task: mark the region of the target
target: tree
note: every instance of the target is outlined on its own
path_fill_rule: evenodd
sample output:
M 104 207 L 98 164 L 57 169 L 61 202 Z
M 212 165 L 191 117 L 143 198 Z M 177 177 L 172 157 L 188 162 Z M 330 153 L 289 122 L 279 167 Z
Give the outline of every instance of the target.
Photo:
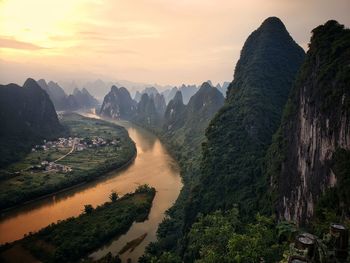
M 112 202 L 114 202 L 119 199 L 119 198 L 118 194 L 114 191 L 112 191 L 109 197 Z
M 84 205 L 84 213 L 89 214 L 91 214 L 92 213 L 94 209 L 92 205 L 90 204 L 86 204 L 88 205 Z

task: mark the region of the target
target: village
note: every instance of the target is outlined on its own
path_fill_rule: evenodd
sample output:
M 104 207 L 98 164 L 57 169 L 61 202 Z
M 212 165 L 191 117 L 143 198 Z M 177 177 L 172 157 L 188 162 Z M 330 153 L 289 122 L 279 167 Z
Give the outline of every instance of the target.
M 68 153 L 53 161 L 43 160 L 40 164 L 29 167 L 29 170 L 34 171 L 59 172 L 67 173 L 72 171 L 72 168 L 66 165 L 58 164 L 57 162 L 63 159 L 70 154 L 76 151 L 80 152 L 85 150 L 88 148 L 95 148 L 108 146 L 112 145 L 117 146 L 117 150 L 119 147 L 120 139 L 118 138 L 112 140 L 108 139 L 106 140 L 97 136 L 90 138 L 84 138 L 74 137 L 64 138 L 62 137 L 55 141 L 48 141 L 44 140 L 42 145 L 36 145 L 32 148 L 32 152 L 41 151 L 46 151 L 58 149 L 70 148 L 70 151 Z

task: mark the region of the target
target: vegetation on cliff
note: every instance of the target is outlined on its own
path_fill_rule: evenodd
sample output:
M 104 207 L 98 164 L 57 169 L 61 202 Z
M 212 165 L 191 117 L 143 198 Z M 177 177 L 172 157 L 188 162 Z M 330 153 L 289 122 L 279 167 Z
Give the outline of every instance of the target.
M 349 206 L 350 198 L 348 194 L 349 188 L 350 169 L 347 164 L 350 160 L 348 151 L 350 144 L 347 138 L 349 134 L 350 100 L 350 30 L 334 21 L 330 21 L 314 29 L 305 61 L 296 80 L 295 84 L 285 108 L 281 125 L 275 136 L 267 156 L 266 178 L 271 181 L 272 187 L 271 198 L 279 217 L 289 217 L 302 223 L 313 221 L 314 231 L 319 234 L 329 227 L 330 221 L 339 222 L 349 218 L 350 214 Z M 298 210 L 283 206 L 284 200 L 300 209 Z M 299 203 L 295 197 L 298 191 L 302 192 Z M 308 131 L 308 122 L 313 131 L 309 133 L 304 131 Z M 307 211 L 314 211 L 313 215 Z M 302 163 L 304 168 L 299 167 Z

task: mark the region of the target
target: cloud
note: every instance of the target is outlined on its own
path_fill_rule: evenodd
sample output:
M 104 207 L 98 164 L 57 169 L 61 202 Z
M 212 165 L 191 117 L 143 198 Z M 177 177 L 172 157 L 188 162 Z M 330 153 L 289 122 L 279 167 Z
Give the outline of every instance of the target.
M 94 50 L 99 53 L 116 54 L 133 55 L 139 55 L 139 52 L 133 50 L 125 49 L 115 49 L 109 48 L 111 49 L 106 48 L 102 49 L 101 48 L 99 49 Z
M 44 47 L 40 47 L 42 46 L 37 45 L 27 42 L 20 41 L 15 39 L 11 37 L 8 37 L 0 36 L 0 48 L 21 49 L 19 50 L 34 50 L 47 49 Z

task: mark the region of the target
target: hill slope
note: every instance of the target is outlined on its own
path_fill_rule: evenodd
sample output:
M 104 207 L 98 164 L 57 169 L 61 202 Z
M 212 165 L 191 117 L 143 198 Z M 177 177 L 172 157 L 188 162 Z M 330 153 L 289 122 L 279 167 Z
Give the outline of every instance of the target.
M 279 124 L 281 113 L 296 74 L 304 58 L 304 52 L 292 39 L 282 22 L 277 17 L 272 17 L 265 20 L 259 28 L 250 35 L 245 43 L 235 70 L 234 81 L 230 84 L 226 101 L 224 106 L 210 123 L 206 133 L 208 141 L 203 150 L 203 157 L 201 167 L 201 177 L 200 184 L 194 192 L 193 203 L 190 207 L 189 219 L 194 216 L 193 211 L 209 212 L 219 208 L 227 209 L 237 203 L 242 205 L 240 209 L 249 212 L 256 207 L 256 185 L 261 175 L 260 166 L 266 150 L 271 141 L 272 136 Z
M 47 93 L 32 79 L 27 79 L 22 88 L 16 84 L 0 85 L 0 115 L 2 124 L 0 130 L 0 155 L 1 157 L 0 166 L 3 166 L 21 157 L 23 153 L 29 150 L 33 144 L 45 138 L 50 138 L 59 134 L 63 130 L 58 120 L 55 109 Z

